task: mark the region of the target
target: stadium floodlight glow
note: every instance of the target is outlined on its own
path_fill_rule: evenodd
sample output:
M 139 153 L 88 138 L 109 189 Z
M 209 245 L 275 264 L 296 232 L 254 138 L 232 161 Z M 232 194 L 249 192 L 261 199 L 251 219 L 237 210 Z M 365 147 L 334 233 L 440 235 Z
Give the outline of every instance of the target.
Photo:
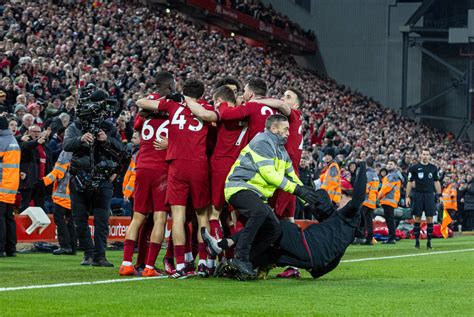
M 168 8 L 165 9 L 167 10 L 165 10 L 167 14 L 168 14 L 172 11 Z
M 233 33 L 232 31 L 230 35 L 232 36 L 230 37 L 232 37 L 236 36 L 235 35 L 234 31 Z

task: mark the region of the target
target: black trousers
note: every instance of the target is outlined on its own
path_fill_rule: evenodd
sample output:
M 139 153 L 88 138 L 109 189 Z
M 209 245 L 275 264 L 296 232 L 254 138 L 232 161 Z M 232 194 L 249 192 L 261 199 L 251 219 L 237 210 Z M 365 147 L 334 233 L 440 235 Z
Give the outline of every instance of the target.
M 395 218 L 394 217 L 394 208 L 390 206 L 386 205 L 382 205 L 384 212 L 384 218 L 385 218 L 389 233 L 389 240 L 395 240 L 396 238 Z
M 4 202 L 0 202 L 0 253 L 6 252 L 8 254 L 13 254 L 16 250 L 17 237 L 16 236 L 16 224 L 14 219 L 13 208 L 13 204 L 8 204 Z
M 77 238 L 76 231 L 72 214 L 71 210 L 68 209 L 57 204 L 54 204 L 54 220 L 56 225 L 57 231 L 58 241 L 61 248 L 66 249 L 71 249 L 76 252 L 77 246 Z
M 70 182 L 70 192 L 72 212 L 73 215 L 80 247 L 84 250 L 84 255 L 95 259 L 99 259 L 105 257 L 105 252 L 107 244 L 107 238 L 109 230 L 108 224 L 110 212 L 110 203 L 113 192 L 113 185 L 109 182 L 103 182 L 99 188 L 95 189 L 86 189 L 82 190 L 73 177 Z M 89 215 L 94 215 L 94 241 L 92 241 L 91 234 L 88 223 Z
M 43 189 L 38 186 L 38 188 L 26 189 L 21 189 L 21 197 L 20 212 L 21 212 L 28 208 L 30 204 L 30 203 L 33 199 L 35 207 L 41 207 L 46 213 L 45 204 L 45 194 Z
M 371 241 L 373 237 L 373 209 L 369 208 L 366 206 L 361 206 L 360 210 L 361 220 L 360 225 L 357 229 L 356 232 L 356 237 L 359 238 L 366 238 L 367 241 Z
M 253 254 L 258 254 L 267 248 L 280 237 L 281 233 L 279 222 L 270 206 L 263 201 L 257 194 L 249 190 L 242 190 L 233 195 L 230 199 L 230 203 L 247 221 L 245 226 L 237 235 L 232 238 L 236 243 L 235 250 L 235 257 L 243 261 L 250 262 L 251 250 Z

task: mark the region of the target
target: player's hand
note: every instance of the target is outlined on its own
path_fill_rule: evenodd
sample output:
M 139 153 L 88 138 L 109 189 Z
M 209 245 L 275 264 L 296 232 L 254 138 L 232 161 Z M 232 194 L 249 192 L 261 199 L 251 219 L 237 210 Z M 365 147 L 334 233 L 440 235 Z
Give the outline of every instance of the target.
M 89 144 L 93 142 L 94 140 L 94 136 L 90 133 L 89 132 L 85 133 L 81 138 L 81 141 L 86 143 Z
M 117 175 L 118 174 L 111 174 L 113 175 L 109 178 L 110 182 L 112 182 L 116 179 Z
M 154 140 L 153 145 L 156 150 L 164 150 L 168 148 L 168 138 L 164 137 L 160 137 L 160 139 L 158 139 Z
M 407 207 L 410 207 L 411 203 L 411 198 L 410 197 L 406 197 L 405 203 Z
M 153 115 L 153 111 L 145 109 L 140 108 L 138 114 L 141 117 L 146 119 L 147 118 L 151 117 Z
M 297 196 L 301 198 L 305 201 L 310 204 L 315 204 L 318 200 L 318 196 L 315 190 L 311 188 L 298 185 L 297 184 L 294 193 Z
M 97 139 L 102 142 L 105 142 L 107 139 L 107 134 L 102 130 L 101 129 L 97 136 Z
M 22 180 L 26 179 L 26 173 L 22 172 L 20 172 L 20 179 Z
M 123 199 L 125 203 L 128 203 L 130 201 L 128 197 L 124 196 Z
M 180 103 L 185 101 L 185 98 L 181 93 L 175 92 L 166 96 L 166 99 L 169 99 L 174 101 Z

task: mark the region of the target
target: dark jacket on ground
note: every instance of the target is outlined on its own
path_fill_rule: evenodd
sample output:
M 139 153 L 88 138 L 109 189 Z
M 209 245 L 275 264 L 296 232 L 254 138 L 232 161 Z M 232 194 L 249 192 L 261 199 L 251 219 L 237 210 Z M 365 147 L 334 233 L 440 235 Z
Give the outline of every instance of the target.
M 259 261 L 258 265 L 266 264 L 265 261 L 273 260 L 279 266 L 293 266 L 309 270 L 315 279 L 333 270 L 339 263 L 347 247 L 351 244 L 354 239 L 356 230 L 360 222 L 360 216 L 359 209 L 365 198 L 366 183 L 367 183 L 365 164 L 361 164 L 355 182 L 353 197 L 345 206 L 332 213 L 318 224 L 311 225 L 303 231 L 294 223 L 285 222 L 281 222 L 282 235 L 278 245 L 273 251 L 273 255 L 266 254 L 262 254 L 263 262 Z M 326 193 L 326 197 L 321 197 L 321 202 L 317 204 L 326 208 L 331 203 Z M 323 213 L 327 214 L 326 209 Z M 320 208 L 317 205 L 315 209 Z

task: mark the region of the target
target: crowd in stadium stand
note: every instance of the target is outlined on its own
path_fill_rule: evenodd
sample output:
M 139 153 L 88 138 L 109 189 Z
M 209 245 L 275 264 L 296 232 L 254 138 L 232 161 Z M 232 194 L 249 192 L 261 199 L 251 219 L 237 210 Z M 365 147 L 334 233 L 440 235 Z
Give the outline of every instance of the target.
M 278 12 L 273 9 L 272 5 L 266 5 L 257 0 L 215 0 L 219 4 L 224 5 L 248 15 L 269 25 L 273 25 L 296 35 L 300 35 L 309 39 L 314 40 L 315 38 L 314 32 L 310 30 L 304 30 L 296 23 L 290 20 L 289 17 Z
M 194 77 L 203 79 L 207 83 L 206 96 L 210 96 L 214 82 L 224 76 L 235 76 L 243 81 L 250 76 L 259 76 L 267 82 L 269 96 L 280 97 L 290 83 L 302 91 L 305 97 L 303 112 L 305 120 L 304 138 L 306 149 L 302 169 L 312 166 L 310 175 L 314 180 L 319 175 L 321 150 L 326 147 L 334 147 L 341 166 L 346 169 L 350 162 L 370 156 L 374 158 L 379 170 L 383 170 L 388 159 L 395 158 L 404 173 L 415 161 L 421 146 L 430 147 L 434 161 L 442 172 L 452 174 L 461 194 L 472 186 L 474 156 L 469 145 L 454 141 L 452 135 L 438 131 L 424 124 L 403 117 L 373 100 L 338 84 L 334 80 L 300 68 L 292 58 L 275 50 L 268 51 L 250 46 L 234 38 L 227 38 L 216 32 L 209 33 L 205 27 L 199 27 L 178 12 L 165 13 L 130 4 L 105 4 L 96 8 L 82 3 L 59 6 L 48 3 L 17 2 L 1 5 L 0 10 L 0 110 L 11 114 L 11 127 L 21 144 L 35 138 L 44 138 L 44 152 L 33 154 L 30 165 L 22 164 L 22 175 L 26 177 L 19 187 L 22 194 L 34 188 L 41 176 L 45 176 L 59 155 L 65 128 L 74 120 L 77 87 L 93 83 L 121 101 L 124 110 L 116 123 L 123 141 L 131 144 L 133 132 L 132 123 L 137 111 L 135 101 L 153 90 L 153 75 L 160 70 L 170 71 L 179 79 Z M 296 25 L 261 7 L 258 1 L 229 1 L 236 9 L 252 14 L 260 19 L 296 29 Z M 31 164 L 41 164 L 40 173 L 33 181 L 29 176 Z

